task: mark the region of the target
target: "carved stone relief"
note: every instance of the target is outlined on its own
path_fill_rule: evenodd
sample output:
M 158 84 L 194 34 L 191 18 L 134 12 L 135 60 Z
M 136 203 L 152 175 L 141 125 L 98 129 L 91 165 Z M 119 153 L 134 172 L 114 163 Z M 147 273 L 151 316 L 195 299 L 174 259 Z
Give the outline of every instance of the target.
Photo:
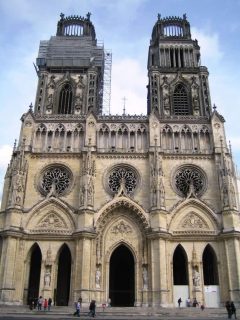
M 194 213 L 192 212 L 188 214 L 187 215 L 183 220 L 180 225 L 181 228 L 186 229 L 209 229 L 209 228 L 206 222 L 201 218 L 197 215 Z
M 68 228 L 67 225 L 63 219 L 59 216 L 53 212 L 49 214 L 41 220 L 39 222 L 36 227 L 36 228 L 41 229 L 66 229 Z

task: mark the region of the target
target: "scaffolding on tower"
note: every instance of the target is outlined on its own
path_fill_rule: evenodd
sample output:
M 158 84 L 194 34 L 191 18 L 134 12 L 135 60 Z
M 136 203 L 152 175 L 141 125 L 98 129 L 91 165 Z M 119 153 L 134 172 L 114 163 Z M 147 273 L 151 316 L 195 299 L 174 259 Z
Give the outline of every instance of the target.
M 103 93 L 102 110 L 102 114 L 110 114 L 111 98 L 111 79 L 112 59 L 112 52 L 109 50 L 104 50 L 104 68 L 103 87 Z

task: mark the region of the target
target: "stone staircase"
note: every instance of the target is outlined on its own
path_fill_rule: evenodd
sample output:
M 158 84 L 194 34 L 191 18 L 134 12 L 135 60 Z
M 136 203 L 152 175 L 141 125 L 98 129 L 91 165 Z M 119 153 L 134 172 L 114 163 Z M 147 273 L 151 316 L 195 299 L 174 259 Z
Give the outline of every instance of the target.
M 208 308 L 203 311 L 199 308 L 177 308 L 143 307 L 114 307 L 108 308 L 96 307 L 96 313 L 97 319 L 118 319 L 116 320 L 125 319 L 178 319 L 226 319 L 227 317 L 225 308 Z M 4 305 L 0 305 L 0 319 L 2 315 L 26 315 L 30 316 L 32 315 L 43 318 L 54 318 L 69 317 L 73 316 L 74 311 L 74 307 L 66 306 L 68 307 L 58 307 L 52 306 L 51 310 L 50 312 L 46 311 L 30 310 L 28 306 Z M 88 307 L 83 307 L 81 310 L 80 316 L 82 319 L 87 318 L 89 319 L 88 312 Z

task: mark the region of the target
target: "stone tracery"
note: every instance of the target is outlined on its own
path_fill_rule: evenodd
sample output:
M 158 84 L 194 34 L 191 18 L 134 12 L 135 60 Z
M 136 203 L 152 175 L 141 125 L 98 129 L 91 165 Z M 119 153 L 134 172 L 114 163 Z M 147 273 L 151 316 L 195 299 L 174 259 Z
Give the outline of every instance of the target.
M 43 172 L 40 183 L 40 190 L 44 195 L 48 194 L 52 189 L 54 185 L 56 195 L 62 195 L 66 191 L 67 191 L 70 186 L 71 182 L 71 173 L 65 168 L 61 166 L 55 166 L 57 167 L 52 167 L 48 168 Z
M 206 186 L 206 180 L 204 175 L 197 167 L 189 166 L 184 166 L 180 168 L 179 168 L 175 174 L 174 177 L 174 185 L 177 193 L 182 196 L 186 197 L 189 193 L 192 188 L 196 196 L 200 196 L 204 191 Z
M 113 169 L 108 178 L 108 185 L 111 191 L 111 192 L 115 193 L 119 190 L 121 182 L 121 180 L 123 180 L 125 184 L 125 188 L 128 194 L 132 194 L 137 186 L 138 181 L 136 173 L 129 167 L 118 167 L 120 168 Z

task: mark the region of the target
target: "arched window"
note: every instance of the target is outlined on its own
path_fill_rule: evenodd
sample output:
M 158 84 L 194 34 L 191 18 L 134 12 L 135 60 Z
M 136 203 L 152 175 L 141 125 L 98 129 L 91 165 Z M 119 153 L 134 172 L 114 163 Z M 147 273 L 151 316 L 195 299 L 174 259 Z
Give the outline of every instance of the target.
M 176 115 L 189 115 L 190 113 L 189 105 L 189 101 L 186 89 L 183 84 L 178 84 L 175 88 L 173 95 L 173 113 Z
M 65 83 L 60 92 L 59 98 L 58 113 L 59 114 L 71 114 L 72 112 L 72 102 L 73 98 L 72 87 L 69 83 Z

